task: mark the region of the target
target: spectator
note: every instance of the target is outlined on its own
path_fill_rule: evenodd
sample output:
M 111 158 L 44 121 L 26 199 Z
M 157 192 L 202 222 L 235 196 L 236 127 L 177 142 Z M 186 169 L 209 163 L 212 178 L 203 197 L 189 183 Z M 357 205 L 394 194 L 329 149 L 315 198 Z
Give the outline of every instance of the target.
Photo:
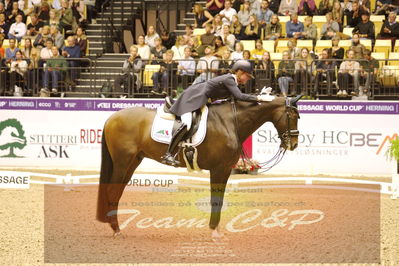
M 365 79 L 365 86 L 363 87 L 359 87 L 359 89 L 362 89 L 364 94 L 371 90 L 371 84 L 374 84 L 379 67 L 379 62 L 371 56 L 371 51 L 367 48 L 364 52 L 364 57 L 365 61 L 361 61 L 360 64 L 362 71 L 361 69 L 361 74 L 360 74 L 363 79 Z M 357 96 L 358 94 L 356 92 L 353 95 Z
M 255 49 L 251 51 L 252 59 L 256 60 L 256 62 L 257 62 L 262 59 L 263 55 L 266 50 L 263 48 L 263 44 L 262 40 L 258 39 L 255 43 Z
M 295 14 L 299 13 L 298 12 L 298 5 L 296 0 L 281 0 L 280 6 L 278 12 L 279 15 L 285 16 Z
M 156 38 L 160 38 L 159 37 L 158 33 L 156 33 L 154 26 L 150 25 L 148 28 L 147 35 L 145 37 L 145 44 L 146 44 L 151 48 L 155 47 L 155 42 L 154 42 Z
M 250 18 L 250 24 L 248 24 L 243 33 L 243 35 L 241 39 L 246 40 L 256 40 L 260 38 L 260 27 L 259 27 L 256 15 L 251 15 Z
M 83 1 L 84 0 L 73 0 L 71 1 L 71 5 L 70 7 L 72 11 L 73 17 L 75 21 L 78 25 L 83 25 L 85 14 L 84 16 L 85 5 Z
M 314 41 L 313 42 L 313 46 L 314 45 L 316 44 L 317 36 L 317 29 L 316 25 L 312 23 L 312 19 L 314 19 L 310 16 L 309 16 L 305 18 L 304 25 L 304 32 L 302 33 L 302 37 L 305 39 Z
M 58 26 L 59 22 L 59 18 L 55 10 L 53 9 L 49 11 L 49 16 L 48 25 L 50 26 L 54 26 L 52 25 Z
M 184 37 L 182 36 L 178 36 L 176 42 L 176 43 L 172 48 L 171 50 L 173 51 L 173 60 L 178 60 L 184 58 L 184 50 L 187 46 L 185 43 Z
M 294 62 L 290 60 L 290 54 L 288 51 L 284 51 L 282 57 L 283 55 L 283 59 L 279 64 L 278 71 L 278 75 L 277 77 L 279 85 L 280 90 L 283 96 L 285 97 L 288 95 L 289 83 L 292 83 L 293 81 L 294 72 L 295 68 Z
M 51 38 L 50 29 L 50 27 L 48 26 L 44 26 L 42 29 L 41 33 L 40 33 L 37 35 L 33 44 L 36 48 L 40 49 L 46 46 L 46 40 L 49 38 Z
M 333 20 L 339 24 L 340 30 L 341 32 L 343 28 L 343 10 L 339 1 L 337 0 L 335 0 L 333 4 L 332 17 Z
M 240 10 L 242 3 L 243 5 L 244 0 L 232 0 L 232 7 L 236 10 L 237 14 Z
M 164 55 L 167 50 L 162 44 L 161 40 L 160 38 L 156 38 L 154 42 L 155 43 L 155 47 L 151 48 L 151 59 L 153 64 L 160 64 L 160 61 L 163 60 Z
M 299 4 L 298 10 L 298 14 L 300 15 L 304 15 L 311 16 L 315 15 L 317 10 L 316 9 L 316 5 L 314 1 L 315 0 L 301 0 Z
M 301 51 L 301 55 L 298 61 L 295 62 L 295 72 L 296 88 L 296 92 L 299 93 L 306 93 L 307 86 L 310 81 L 312 77 L 313 65 L 313 60 L 309 52 L 308 48 L 302 48 Z
M 45 43 L 45 47 L 40 50 L 40 59 L 43 60 L 45 60 L 49 59 L 53 56 L 52 49 L 51 49 L 53 46 L 53 40 L 51 38 L 47 38 Z M 43 61 L 41 63 L 42 66 Z
M 213 56 L 213 49 L 211 46 L 207 46 L 204 51 L 205 52 L 205 56 L 201 57 L 197 65 L 197 72 L 201 74 L 194 80 L 193 84 L 194 84 L 206 81 L 214 77 L 215 77 L 215 73 L 217 73 L 219 66 L 219 62 L 217 59 L 217 57 Z
M 20 42 L 22 38 L 23 37 L 24 37 L 27 31 L 27 29 L 25 23 L 22 22 L 22 16 L 18 14 L 15 19 L 15 23 L 12 24 L 9 30 L 8 35 L 9 39 L 15 38 L 16 39 Z
M 212 33 L 216 36 L 221 35 L 222 31 L 223 22 L 222 21 L 222 17 L 219 15 L 215 15 L 213 22 Z
M 265 82 L 263 85 L 263 81 L 260 87 L 267 86 L 265 87 L 270 87 L 274 84 L 275 80 L 275 67 L 272 61 L 271 60 L 269 51 L 265 51 L 262 56 L 262 59 L 257 62 L 256 67 L 256 76 L 257 82 L 265 80 Z
M 250 2 L 246 0 L 242 6 L 241 10 L 239 11 L 237 15 L 239 20 L 240 24 L 245 27 L 249 24 L 249 16 L 253 14 L 251 9 L 250 8 Z
M 35 37 L 38 33 L 39 35 L 40 30 L 44 25 L 45 24 L 41 21 L 39 21 L 37 14 L 33 14 L 29 17 L 31 17 L 31 22 L 27 27 L 27 36 Z
M 275 14 L 278 14 L 278 11 L 280 6 L 281 0 L 270 0 L 269 3 L 269 7 L 271 11 Z
M 16 46 L 16 40 L 14 39 L 9 39 L 9 46 L 10 47 L 6 48 L 5 53 L 6 63 L 9 63 L 16 58 L 16 53 L 21 50 L 17 47 Z
M 150 53 L 150 48 L 149 46 L 145 44 L 145 39 L 144 35 L 139 35 L 138 38 L 137 42 L 138 54 L 140 56 L 141 60 L 146 60 L 144 61 L 150 60 L 151 52 Z
M 320 38 L 323 40 L 329 40 L 336 36 L 339 31 L 339 24 L 335 21 L 332 18 L 332 13 L 327 13 L 326 16 L 326 23 L 322 25 L 321 33 L 322 37 Z
M 12 3 L 12 7 L 11 9 L 7 9 L 6 13 L 7 19 L 10 24 L 12 24 L 16 22 L 16 18 L 19 14 L 21 17 L 21 22 L 24 21 L 25 21 L 25 16 L 23 11 L 19 9 L 18 2 L 16 2 L 16 1 Z
M 80 51 L 81 57 L 82 57 L 86 56 L 87 44 L 87 37 L 86 37 L 84 29 L 82 27 L 78 27 L 76 30 L 75 36 L 75 40 L 76 44 L 80 47 Z
M 39 84 L 36 82 L 38 82 L 39 72 L 39 50 L 38 50 L 35 48 L 33 48 L 31 53 L 30 55 L 27 75 L 28 83 L 28 88 L 33 90 L 36 91 L 36 88 L 37 90 Z
M 330 49 L 326 48 L 322 51 L 320 60 L 317 62 L 316 67 L 316 73 L 314 91 L 311 93 L 316 97 L 319 93 L 319 87 L 322 82 L 325 81 L 327 82 L 327 88 L 329 97 L 331 94 L 332 83 L 334 79 L 335 68 L 336 64 L 335 62 L 330 60 Z
M 51 7 L 57 11 L 57 12 L 61 10 L 62 8 L 61 0 L 53 0 L 51 6 Z
M 205 33 L 200 36 L 201 45 L 198 49 L 198 52 L 199 56 L 205 55 L 204 54 L 205 47 L 210 46 L 214 46 L 216 36 L 211 32 L 212 30 L 212 26 L 211 24 L 207 24 L 205 28 Z
M 347 26 L 350 27 L 356 27 L 361 21 L 361 14 L 363 13 L 359 8 L 359 3 L 356 1 L 355 0 L 352 4 L 352 11 L 348 12 L 347 17 Z
M 254 69 L 255 62 L 252 60 L 251 59 L 251 52 L 248 50 L 244 50 L 243 53 L 243 60 L 248 60 L 246 61 L 250 62 L 252 69 Z
M 360 8 L 361 9 L 363 13 L 368 13 L 372 12 L 370 10 L 370 4 L 371 6 L 370 0 L 359 0 L 359 4 Z M 398 7 L 396 6 L 391 7 L 394 9 L 395 9 Z
M 222 58 L 222 55 L 225 53 L 223 52 L 230 49 L 223 43 L 223 41 L 222 37 L 218 36 L 216 36 L 214 50 L 214 56 L 219 57 L 217 58 Z
M 318 13 L 320 15 L 326 15 L 328 13 L 332 12 L 333 6 L 333 0 L 321 0 L 319 4 Z
M 31 55 L 33 49 L 35 49 L 32 44 L 32 42 L 30 38 L 26 38 L 25 41 L 24 46 L 22 50 L 23 57 L 27 59 L 30 59 Z
M 223 54 L 222 55 L 221 60 L 219 64 L 219 71 L 218 75 L 222 75 L 228 73 L 232 66 L 233 61 L 231 59 L 231 52 L 228 50 L 224 50 Z
M 130 54 L 129 58 L 125 60 L 122 69 L 122 74 L 117 77 L 114 81 L 114 88 L 115 92 L 121 93 L 121 86 L 123 83 L 124 89 L 124 93 L 128 93 L 134 87 L 135 92 L 141 87 L 141 82 L 139 77 L 143 64 L 140 56 L 138 53 L 138 48 L 133 45 L 130 47 Z
M 352 10 L 352 2 L 349 0 L 343 0 L 345 1 L 341 2 L 341 7 L 343 11 L 343 13 L 346 17 Z
M 288 50 L 289 54 L 289 58 L 292 59 L 296 59 L 300 57 L 301 55 L 301 49 L 297 47 L 297 40 L 295 39 L 290 39 L 287 43 Z
M 181 80 L 182 80 L 183 88 L 187 87 L 189 82 L 192 82 L 194 78 L 196 65 L 194 60 L 191 56 L 191 51 L 190 47 L 186 47 L 184 51 L 184 58 L 178 62 L 178 73 Z
M 234 62 L 238 60 L 243 59 L 243 52 L 244 48 L 242 43 L 241 42 L 237 42 L 235 45 L 235 49 L 233 53 L 231 54 L 231 58 Z
M 267 24 L 270 23 L 271 18 L 273 14 L 274 14 L 272 10 L 269 9 L 269 1 L 267 0 L 262 0 L 260 11 L 257 13 L 257 17 L 260 25 L 262 27 L 266 27 Z
M 13 91 L 14 87 L 17 86 L 22 88 L 25 80 L 28 67 L 26 60 L 23 60 L 23 56 L 22 52 L 18 50 L 15 55 L 15 60 L 11 61 L 10 74 L 10 91 Z
M 222 18 L 222 22 L 228 24 L 230 24 L 232 19 L 232 16 L 237 14 L 236 10 L 233 7 L 232 9 L 232 5 L 231 0 L 225 0 L 224 6 L 225 8 L 219 12 L 219 14 Z
M 45 23 L 45 24 L 49 24 L 50 14 L 50 7 L 48 3 L 47 2 L 43 2 L 40 8 L 38 15 L 39 20 Z M 58 26 L 58 23 L 57 24 Z
M 59 54 L 58 47 L 54 46 L 51 49 L 52 54 L 53 54 L 51 58 L 46 62 L 47 66 L 44 72 L 43 83 L 43 87 L 41 91 L 43 93 L 48 94 L 50 93 L 49 88 L 49 80 L 51 76 L 52 82 L 52 93 L 57 93 L 58 91 L 58 81 L 63 79 L 63 74 L 67 69 L 67 63 L 64 57 L 60 55 Z
M 350 49 L 354 52 L 354 58 L 357 59 L 363 59 L 364 57 L 364 50 L 366 49 L 364 45 L 360 43 L 360 40 L 359 35 L 360 34 L 356 33 L 354 35 L 353 33 L 352 44 L 352 45 Z
M 0 39 L 0 61 L 2 61 L 5 55 L 5 49 L 3 47 L 3 39 Z
M 230 32 L 234 35 L 236 39 L 239 39 L 241 35 L 241 32 L 243 28 L 239 20 L 237 15 L 234 15 L 232 18 L 232 23 L 230 25 Z
M 175 44 L 176 40 L 176 35 L 174 33 L 170 33 L 166 30 L 162 30 L 161 35 L 162 45 L 166 47 L 167 49 L 171 49 L 174 44 Z
M 234 45 L 236 41 L 236 39 L 234 35 L 230 33 L 230 26 L 226 24 L 224 25 L 223 26 L 223 32 L 221 36 L 224 44 L 227 45 L 230 50 L 234 50 Z
M 0 2 L 0 14 L 6 14 L 6 10 L 3 2 Z
M 72 30 L 72 25 L 74 17 L 72 9 L 69 7 L 69 3 L 68 0 L 62 0 L 61 3 L 62 9 L 61 7 L 60 14 L 60 18 L 58 26 L 59 31 L 61 32 L 65 31 Z
M 3 36 L 0 39 L 4 39 L 8 37 L 8 34 L 10 26 L 8 22 L 6 22 L 6 18 L 4 13 L 1 13 L 0 16 L 0 36 Z
M 208 11 L 203 9 L 201 4 L 195 4 L 193 8 L 193 12 L 195 17 L 195 22 L 194 27 L 197 28 L 205 28 L 205 25 L 212 22 L 213 18 L 213 17 Z
M 193 35 L 193 28 L 190 24 L 186 24 L 185 29 L 185 34 L 183 35 L 184 41 L 186 45 L 188 44 L 190 39 L 195 38 Z
M 396 6 L 392 5 L 392 0 L 379 0 L 377 1 L 376 2 L 376 6 L 375 15 L 385 15 L 390 12 L 394 11 L 395 7 Z
M 76 86 L 75 82 L 78 77 L 79 71 L 80 63 L 79 59 L 81 58 L 81 53 L 80 46 L 76 44 L 76 40 L 73 36 L 69 36 L 67 39 L 68 46 L 64 47 L 62 53 L 62 54 L 67 60 L 68 65 L 70 70 L 70 76 L 71 80 L 70 82 L 73 88 Z
M 177 67 L 177 63 L 173 60 L 174 54 L 175 53 L 171 50 L 167 50 L 165 54 L 165 60 L 160 63 L 160 70 L 157 72 L 153 73 L 152 78 L 154 85 L 154 90 L 151 91 L 151 93 L 156 94 L 162 94 L 167 95 L 167 92 L 170 87 L 169 88 L 170 79 L 176 76 Z M 161 91 L 162 88 L 162 93 Z
M 394 47 L 396 39 L 399 38 L 399 24 L 396 20 L 396 13 L 392 12 L 390 12 L 387 20 L 384 21 L 384 23 L 381 28 L 378 38 L 381 39 L 391 39 L 392 43 L 391 46 Z
M 249 1 L 250 3 L 252 13 L 256 15 L 260 12 L 261 6 L 261 0 L 246 0 L 244 1 Z
M 341 63 L 343 58 L 344 58 L 344 48 L 339 46 L 339 44 L 340 38 L 337 36 L 332 39 L 332 46 L 333 47 L 329 48 L 329 53 L 333 59 L 338 59 L 338 61 L 336 61 L 337 66 L 339 67 Z
M 208 11 L 213 17 L 220 12 L 223 8 L 224 4 L 224 0 L 207 0 L 206 7 Z
M 50 28 L 50 32 L 52 40 L 53 38 L 54 44 L 60 51 L 61 51 L 65 44 L 65 40 L 64 37 L 59 31 L 57 27 L 57 26 L 51 26 Z
M 199 47 L 197 40 L 199 39 L 196 38 L 193 38 L 189 39 L 189 41 L 187 45 L 188 48 L 190 48 L 191 54 L 192 57 L 194 58 L 198 58 L 198 51 L 197 51 Z
M 268 40 L 275 40 L 281 37 L 282 35 L 282 27 L 279 21 L 279 20 L 278 16 L 274 14 L 275 15 L 272 15 L 270 23 L 269 22 L 266 26 L 265 35 L 265 39 Z
M 337 94 L 338 97 L 345 97 L 348 95 L 349 87 L 349 83 L 352 81 L 354 85 L 353 93 L 357 94 L 359 87 L 359 72 L 360 66 L 359 62 L 355 61 L 354 60 L 355 53 L 352 49 L 347 51 L 347 56 L 348 60 L 343 61 L 340 66 L 339 70 L 338 77 L 339 90 Z
M 41 3 L 42 5 L 42 0 L 28 0 L 28 12 L 27 12 L 24 14 L 28 15 L 32 13 L 37 13 L 40 9 Z
M 294 14 L 291 15 L 291 20 L 286 23 L 286 29 L 287 37 L 290 38 L 294 38 L 299 39 L 297 38 L 302 38 L 303 35 L 302 34 L 304 31 L 304 27 L 303 23 L 298 21 L 298 15 Z
M 370 39 L 374 41 L 375 39 L 375 28 L 374 23 L 369 20 L 370 16 L 368 13 L 363 13 L 361 16 L 362 21 L 354 28 L 353 33 L 358 33 L 360 38 L 365 39 Z

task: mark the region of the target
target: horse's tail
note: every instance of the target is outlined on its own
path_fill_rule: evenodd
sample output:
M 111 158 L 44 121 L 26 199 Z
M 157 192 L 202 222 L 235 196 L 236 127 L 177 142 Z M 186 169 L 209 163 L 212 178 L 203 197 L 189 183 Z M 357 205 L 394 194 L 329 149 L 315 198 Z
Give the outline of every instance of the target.
M 98 194 L 97 211 L 97 220 L 108 223 L 109 219 L 107 215 L 108 209 L 109 202 L 108 204 L 108 199 L 107 186 L 109 186 L 110 181 L 112 177 L 113 171 L 113 162 L 107 146 L 105 135 L 105 130 L 103 130 L 102 139 L 102 143 L 101 166 L 100 177 Z

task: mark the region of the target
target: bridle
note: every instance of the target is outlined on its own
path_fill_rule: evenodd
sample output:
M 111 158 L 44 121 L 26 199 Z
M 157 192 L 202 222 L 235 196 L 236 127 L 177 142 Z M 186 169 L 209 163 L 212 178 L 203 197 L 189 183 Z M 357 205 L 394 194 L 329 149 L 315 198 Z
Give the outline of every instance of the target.
M 297 108 L 291 104 L 290 98 L 286 98 L 285 105 L 285 111 L 278 120 L 277 123 L 281 120 L 284 114 L 286 115 L 286 125 L 287 125 L 286 129 L 283 133 L 279 133 L 279 137 L 284 144 L 289 148 L 291 147 L 291 138 L 299 136 L 299 130 L 291 129 L 291 123 L 292 118 L 291 115 L 293 111 L 297 114 L 298 118 L 300 118 L 299 113 Z

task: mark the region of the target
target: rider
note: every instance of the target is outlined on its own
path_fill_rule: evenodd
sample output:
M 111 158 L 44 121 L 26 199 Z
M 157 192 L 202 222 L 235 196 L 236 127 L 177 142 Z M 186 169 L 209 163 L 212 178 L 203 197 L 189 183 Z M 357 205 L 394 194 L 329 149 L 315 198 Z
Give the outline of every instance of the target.
M 267 101 L 271 100 L 264 95 L 258 95 L 258 96 L 242 93 L 237 85 L 244 84 L 253 77 L 252 74 L 252 68 L 250 62 L 245 60 L 239 60 L 233 65 L 231 73 L 230 73 L 213 78 L 205 82 L 199 83 L 192 85 L 185 90 L 171 107 L 169 112 L 181 117 L 182 124 L 173 135 L 171 142 L 166 153 L 162 158 L 162 162 L 176 167 L 180 163 L 175 158 L 175 150 L 191 127 L 192 122 L 191 120 L 192 116 L 191 112 L 199 109 L 208 102 L 208 99 L 223 99 L 232 96 L 238 100 L 250 102 Z

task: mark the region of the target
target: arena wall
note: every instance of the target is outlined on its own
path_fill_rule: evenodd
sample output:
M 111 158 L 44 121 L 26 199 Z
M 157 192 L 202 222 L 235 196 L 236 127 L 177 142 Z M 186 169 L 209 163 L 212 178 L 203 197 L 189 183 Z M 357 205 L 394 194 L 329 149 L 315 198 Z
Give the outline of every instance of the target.
M 110 99 L 81 99 L 1 98 L 0 103 L 0 168 L 33 168 L 98 170 L 100 165 L 102 128 L 107 118 L 114 112 L 123 108 L 142 106 L 154 109 L 162 104 L 162 100 L 154 99 L 138 99 L 134 100 Z M 390 176 L 392 165 L 386 158 L 385 153 L 391 139 L 397 136 L 399 120 L 399 102 L 302 101 L 299 106 L 301 117 L 299 124 L 300 135 L 299 140 L 299 148 L 293 152 L 287 152 L 283 161 L 269 172 L 273 174 L 302 174 L 365 175 Z M 267 122 L 252 135 L 252 154 L 257 161 L 268 161 L 278 149 L 279 141 L 274 127 Z M 141 166 L 148 169 L 159 167 L 169 168 L 148 160 Z M 26 139 L 26 145 L 17 142 L 15 135 Z

